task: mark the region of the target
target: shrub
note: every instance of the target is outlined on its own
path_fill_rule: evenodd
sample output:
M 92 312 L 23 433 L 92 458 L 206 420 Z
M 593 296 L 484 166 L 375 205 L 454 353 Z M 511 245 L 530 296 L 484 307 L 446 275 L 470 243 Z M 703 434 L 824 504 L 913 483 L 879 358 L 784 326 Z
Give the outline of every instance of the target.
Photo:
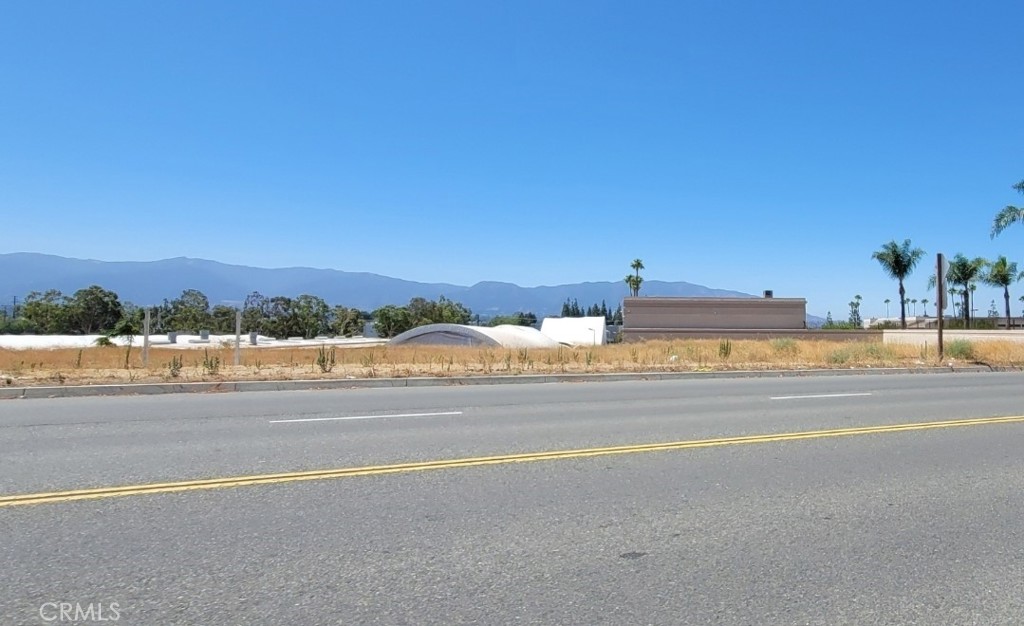
M 952 358 L 964 360 L 973 360 L 976 356 L 973 344 L 969 340 L 958 339 L 950 342 L 945 348 L 945 354 Z
M 203 367 L 206 373 L 210 375 L 217 375 L 219 372 L 220 364 L 220 360 L 219 356 L 215 356 L 211 357 L 206 349 L 204 349 L 204 356 Z
M 322 373 L 330 373 L 336 364 L 336 349 L 332 346 L 329 351 L 325 347 L 321 346 L 318 351 L 318 355 L 316 359 L 316 363 Z
M 795 339 L 786 337 L 773 339 L 771 342 L 772 349 L 778 354 L 791 356 L 797 354 L 798 350 L 798 346 Z
M 172 359 L 167 365 L 168 372 L 171 377 L 175 378 L 179 377 L 183 366 L 183 360 L 180 355 L 172 356 Z
M 835 365 L 844 365 L 852 359 L 852 352 L 847 348 L 843 348 L 831 352 L 828 356 L 828 363 Z
M 719 354 L 720 358 L 724 359 L 728 359 L 730 357 L 732 350 L 732 342 L 728 339 L 720 339 L 719 348 Z

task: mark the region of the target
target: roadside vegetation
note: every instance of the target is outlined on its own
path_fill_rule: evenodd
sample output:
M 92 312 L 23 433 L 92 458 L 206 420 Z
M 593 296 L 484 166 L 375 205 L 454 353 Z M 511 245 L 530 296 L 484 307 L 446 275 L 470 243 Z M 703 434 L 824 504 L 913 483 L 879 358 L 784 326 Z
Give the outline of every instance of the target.
M 349 348 L 249 348 L 241 350 L 241 365 L 233 366 L 234 348 L 218 347 L 201 350 L 151 348 L 148 368 L 143 368 L 138 348 L 127 355 L 121 347 L 38 350 L 0 350 L 0 386 L 249 380 L 347 379 L 426 376 L 454 377 L 459 376 L 634 372 L 697 372 L 763 370 L 797 370 L 900 367 L 923 368 L 937 365 L 934 348 L 887 344 L 876 341 L 799 340 L 782 338 L 771 340 L 701 340 L 651 341 L 590 347 L 564 347 L 556 349 L 516 349 L 438 346 L 384 346 Z M 955 342 L 948 346 L 945 363 L 986 365 L 1014 368 L 1024 366 L 1024 344 L 1009 342 Z

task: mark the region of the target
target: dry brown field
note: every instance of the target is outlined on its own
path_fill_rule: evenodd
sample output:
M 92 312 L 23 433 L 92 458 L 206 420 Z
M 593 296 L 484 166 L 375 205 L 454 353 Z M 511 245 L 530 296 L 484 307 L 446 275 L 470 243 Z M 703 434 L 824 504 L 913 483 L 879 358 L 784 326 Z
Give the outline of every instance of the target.
M 141 348 L 105 347 L 18 350 L 0 349 L 0 386 L 24 386 L 215 381 L 336 379 L 427 376 L 440 377 L 492 375 L 636 372 L 668 372 L 919 367 L 940 365 L 935 350 L 877 342 L 779 339 L 771 340 L 677 340 L 552 349 L 515 349 L 441 346 L 361 347 L 243 348 L 239 366 L 233 365 L 235 348 L 214 346 L 206 350 L 151 348 L 148 367 L 143 366 Z M 980 363 L 1002 367 L 1024 366 L 1024 344 L 1005 342 L 951 343 L 943 363 Z

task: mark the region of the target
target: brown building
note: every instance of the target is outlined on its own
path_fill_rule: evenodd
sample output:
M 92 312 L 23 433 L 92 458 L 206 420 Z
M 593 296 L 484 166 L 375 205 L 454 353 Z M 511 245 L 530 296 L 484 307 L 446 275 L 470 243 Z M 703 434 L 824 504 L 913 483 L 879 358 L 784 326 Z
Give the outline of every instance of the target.
M 806 331 L 806 300 L 802 298 L 768 298 L 664 297 L 632 297 L 623 299 L 623 338 L 628 340 L 677 337 L 728 336 L 745 337 L 803 335 Z

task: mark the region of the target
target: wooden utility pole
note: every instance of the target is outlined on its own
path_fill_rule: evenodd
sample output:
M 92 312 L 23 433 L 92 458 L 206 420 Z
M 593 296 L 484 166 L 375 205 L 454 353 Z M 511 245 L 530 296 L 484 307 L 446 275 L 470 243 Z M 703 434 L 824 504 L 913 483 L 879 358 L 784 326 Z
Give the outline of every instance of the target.
M 945 279 L 945 259 L 942 253 L 937 253 L 936 271 L 937 297 L 936 301 L 937 307 L 937 339 L 938 357 L 941 362 L 944 355 L 943 332 L 944 312 L 946 304 Z
M 151 312 L 149 307 L 146 307 L 144 312 L 143 333 L 143 337 L 142 360 L 144 368 L 148 368 L 149 362 L 150 333 L 151 329 Z
M 236 313 L 235 326 L 236 326 L 235 331 L 236 337 L 234 355 L 234 366 L 240 366 L 240 343 L 241 331 L 242 313 L 240 309 L 236 309 Z

